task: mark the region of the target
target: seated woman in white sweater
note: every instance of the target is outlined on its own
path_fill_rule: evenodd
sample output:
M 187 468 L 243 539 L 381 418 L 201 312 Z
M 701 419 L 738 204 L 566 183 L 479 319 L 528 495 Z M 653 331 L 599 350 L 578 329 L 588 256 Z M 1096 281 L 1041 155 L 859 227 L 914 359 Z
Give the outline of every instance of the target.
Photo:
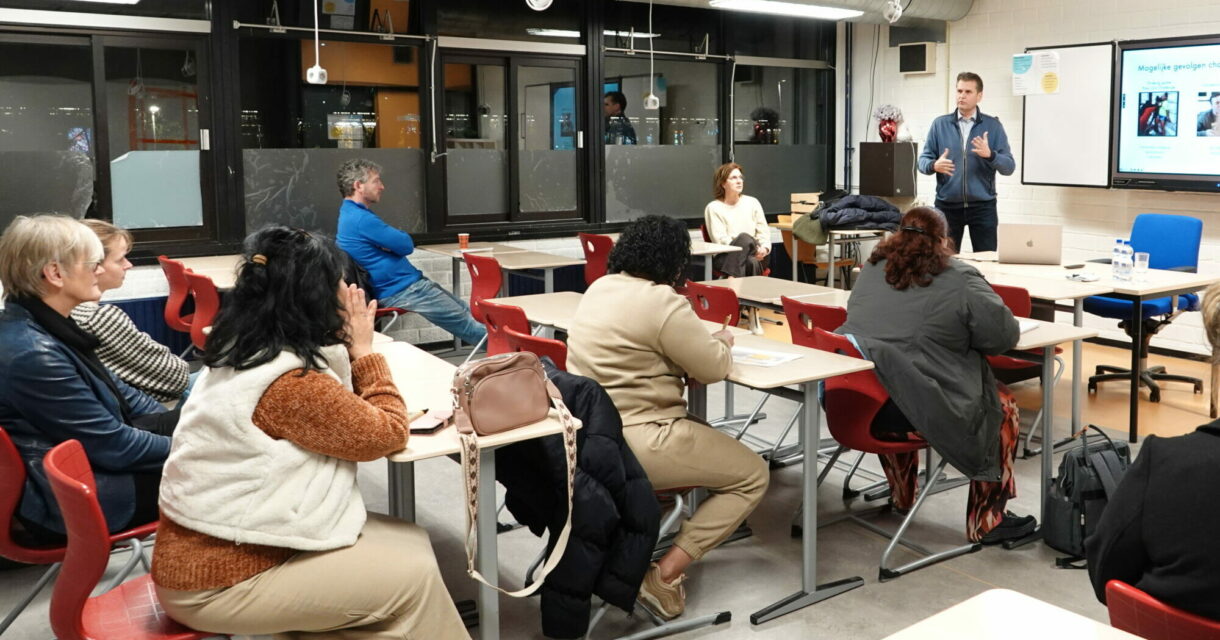
M 188 387 L 189 373 L 188 363 L 171 352 L 169 348 L 139 329 L 128 315 L 117 306 L 95 302 L 85 302 L 73 309 L 70 316 L 81 328 L 98 339 L 97 355 L 105 367 L 126 383 L 141 390 L 163 403 L 180 398 Z M 132 246 L 132 237 L 129 232 L 102 220 L 86 219 L 81 221 L 100 238 L 105 251 L 101 272 L 98 276 L 98 286 L 102 293 L 121 287 L 132 264 L 126 257 Z
M 715 172 L 713 178 L 713 188 L 714 200 L 707 204 L 704 214 L 705 226 L 712 243 L 729 244 L 741 247 L 743 251 L 716 255 L 712 261 L 715 269 L 729 276 L 764 275 L 768 269 L 771 249 L 770 232 L 761 203 L 755 198 L 743 194 L 744 180 L 741 166 L 735 163 L 728 163 L 720 166 Z
M 356 479 L 357 462 L 376 460 L 407 446 L 408 416 L 384 356 L 372 352 L 374 301 L 366 305 L 363 290 L 341 283 L 346 257 L 331 240 L 299 230 L 269 226 L 247 239 L 246 261 L 209 337 L 204 370 L 184 408 L 161 483 L 161 516 L 152 574 L 160 601 L 169 615 L 192 628 L 213 633 L 291 637 L 465 639 L 469 637 L 442 580 L 426 531 L 416 525 L 366 511 Z

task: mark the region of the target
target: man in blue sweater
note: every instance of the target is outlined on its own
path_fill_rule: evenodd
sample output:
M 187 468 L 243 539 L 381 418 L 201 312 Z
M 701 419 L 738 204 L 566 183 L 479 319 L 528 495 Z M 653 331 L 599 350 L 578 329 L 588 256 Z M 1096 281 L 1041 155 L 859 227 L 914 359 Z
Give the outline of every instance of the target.
M 422 274 L 407 258 L 416 249 L 411 235 L 387 224 L 368 208 L 370 204 L 377 204 L 385 188 L 380 177 L 381 167 L 369 159 L 353 159 L 345 162 L 338 171 L 337 182 L 344 199 L 340 209 L 336 243 L 369 273 L 373 292 L 382 307 L 400 307 L 419 314 L 434 324 L 470 344 L 478 344 L 486 335 L 486 328 L 474 319 L 467 304 Z
M 998 223 L 996 203 L 995 174 L 1011 175 L 1016 167 L 1004 128 L 998 119 L 981 113 L 977 107 L 983 96 L 983 82 L 980 76 L 971 72 L 958 73 L 956 85 L 957 110 L 934 120 L 918 162 L 919 171 L 927 175 L 938 173 L 935 206 L 945 214 L 956 249 L 960 250 L 965 227 L 969 226 L 973 251 L 995 251 L 997 247 L 996 231 Z

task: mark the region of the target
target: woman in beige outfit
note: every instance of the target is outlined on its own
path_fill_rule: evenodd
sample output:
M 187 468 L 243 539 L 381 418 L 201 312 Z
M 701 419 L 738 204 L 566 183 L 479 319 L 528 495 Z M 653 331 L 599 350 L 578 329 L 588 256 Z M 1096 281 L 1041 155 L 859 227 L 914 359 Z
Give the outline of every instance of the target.
M 650 569 L 641 588 L 640 601 L 657 615 L 671 619 L 684 611 L 685 592 L 682 586 L 685 568 L 729 536 L 760 503 L 769 482 L 768 466 L 758 455 L 733 438 L 688 415 L 683 394 L 688 377 L 705 384 L 723 380 L 730 371 L 732 336 L 727 331 L 709 332 L 674 286 L 683 281 L 690 254 L 690 234 L 679 221 L 659 216 L 645 216 L 628 225 L 609 256 L 608 274 L 591 285 L 582 299 L 569 335 L 568 370 L 594 379 L 605 388 L 622 416 L 624 436 L 655 488 L 704 487 L 712 494 L 682 526 L 669 552 Z
M 713 266 L 719 271 L 730 276 L 766 275 L 770 259 L 771 235 L 762 206 L 758 199 L 744 194 L 744 179 L 741 165 L 734 163 L 725 163 L 716 170 L 713 177 L 713 199 L 705 208 L 704 217 L 707 234 L 713 243 L 738 246 L 743 249 L 739 252 L 720 254 L 713 259 Z

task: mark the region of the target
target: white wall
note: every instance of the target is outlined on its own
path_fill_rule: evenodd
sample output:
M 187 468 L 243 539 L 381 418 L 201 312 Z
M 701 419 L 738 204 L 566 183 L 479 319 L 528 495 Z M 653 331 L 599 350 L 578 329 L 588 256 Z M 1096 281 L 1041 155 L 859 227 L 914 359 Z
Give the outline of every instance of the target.
M 952 88 L 957 72 L 971 70 L 983 76 L 986 90 L 979 109 L 1002 119 L 1019 164 L 1012 177 L 997 176 L 998 206 L 1001 222 L 1063 224 L 1065 256 L 1072 259 L 1106 257 L 1115 237 L 1126 237 L 1135 216 L 1146 211 L 1197 216 L 1205 222 L 1199 269 L 1203 272 L 1220 273 L 1220 195 L 1030 186 L 1020 184 L 1022 98 L 1011 95 L 1011 56 L 1028 47 L 1220 33 L 1220 18 L 1215 0 L 1165 0 L 1152 4 L 1136 0 L 976 0 L 968 16 L 948 25 L 947 43 L 938 45 L 936 74 L 903 77 L 897 70 L 897 49 L 888 47 L 888 26 L 856 25 L 853 58 L 852 146 L 879 139 L 869 111 L 870 97 L 873 106 L 889 103 L 900 107 L 916 141 L 921 145 L 932 119 L 953 109 Z M 1210 354 L 1201 330 L 1200 313 L 1184 314 L 1154 338 L 1153 345 Z M 1127 340 L 1114 321 L 1086 315 L 1086 325 L 1102 330 L 1103 337 Z M 844 100 L 840 93 L 836 178 L 842 187 Z M 921 175 L 917 183 L 918 201 L 931 205 L 935 190 L 935 178 Z M 844 24 L 839 25 L 838 86 L 844 86 Z M 874 45 L 880 39 L 875 74 L 871 76 Z M 859 159 L 857 153 L 852 182 L 857 187 Z M 1064 140 L 1064 153 L 1072 153 L 1071 140 Z

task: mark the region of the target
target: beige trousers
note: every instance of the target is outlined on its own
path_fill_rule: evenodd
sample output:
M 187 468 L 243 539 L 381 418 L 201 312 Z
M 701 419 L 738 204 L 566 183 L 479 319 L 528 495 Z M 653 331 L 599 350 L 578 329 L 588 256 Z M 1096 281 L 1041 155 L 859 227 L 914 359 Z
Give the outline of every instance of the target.
M 705 424 L 689 419 L 678 419 L 668 423 L 651 423 L 627 427 L 623 429 L 624 438 L 645 470 L 655 490 L 685 487 L 702 487 L 709 491 L 710 497 L 701 503 L 692 517 L 684 522 L 673 543 L 697 560 L 731 534 L 759 504 L 769 484 L 769 467 L 762 458 L 737 440 Z
M 445 587 L 425 529 L 378 514 L 370 514 L 358 541 L 350 547 L 322 552 L 301 552 L 282 564 L 227 588 L 196 591 L 177 591 L 157 587 L 157 595 L 166 612 L 176 620 L 195 629 L 223 634 L 272 635 L 279 640 L 319 637 L 347 640 L 381 639 L 408 640 L 470 640 L 465 627 Z

